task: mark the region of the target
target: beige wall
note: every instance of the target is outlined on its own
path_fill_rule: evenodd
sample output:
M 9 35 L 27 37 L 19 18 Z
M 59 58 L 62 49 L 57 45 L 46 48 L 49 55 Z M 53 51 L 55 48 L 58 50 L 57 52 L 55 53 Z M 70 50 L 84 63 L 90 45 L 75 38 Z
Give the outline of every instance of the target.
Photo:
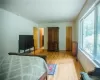
M 95 64 L 89 59 L 88 58 L 88 57 L 84 55 L 82 51 L 78 49 L 78 58 L 86 72 L 91 71 L 93 68 L 94 70 Z M 80 33 L 79 35 L 79 30 L 80 26 L 79 25 L 79 21 L 89 9 L 93 4 L 96 0 L 87 0 L 86 5 L 85 3 L 84 7 L 80 13 L 75 23 L 76 24 L 75 28 L 76 26 L 76 39 L 79 43 L 79 39 L 80 37 L 79 38 Z
M 48 28 L 46 27 L 59 27 L 59 49 L 62 50 L 66 50 L 66 27 L 70 27 L 71 26 L 73 30 L 72 33 L 72 39 L 73 41 L 77 39 L 75 39 L 76 37 L 75 38 L 75 33 L 74 29 L 75 31 L 74 26 L 76 25 L 72 22 L 62 22 L 58 23 L 41 23 L 38 25 L 44 27 L 44 48 L 47 49 L 48 37 Z

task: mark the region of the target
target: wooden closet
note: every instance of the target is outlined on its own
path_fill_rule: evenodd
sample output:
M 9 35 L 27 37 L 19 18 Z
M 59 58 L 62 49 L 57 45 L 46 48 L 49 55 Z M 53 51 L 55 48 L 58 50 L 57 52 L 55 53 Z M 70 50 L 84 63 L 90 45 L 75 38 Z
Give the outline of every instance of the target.
M 48 51 L 59 51 L 59 28 L 57 27 L 48 27 Z

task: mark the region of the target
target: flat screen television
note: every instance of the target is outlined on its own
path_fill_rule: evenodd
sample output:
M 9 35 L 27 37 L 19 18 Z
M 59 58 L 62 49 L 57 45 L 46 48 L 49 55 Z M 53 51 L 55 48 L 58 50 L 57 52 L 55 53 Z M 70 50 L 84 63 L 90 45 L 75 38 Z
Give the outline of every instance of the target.
M 27 49 L 29 49 L 35 46 L 34 45 L 33 35 L 19 35 L 19 53 L 20 51 L 20 50 L 24 50 L 25 51 Z

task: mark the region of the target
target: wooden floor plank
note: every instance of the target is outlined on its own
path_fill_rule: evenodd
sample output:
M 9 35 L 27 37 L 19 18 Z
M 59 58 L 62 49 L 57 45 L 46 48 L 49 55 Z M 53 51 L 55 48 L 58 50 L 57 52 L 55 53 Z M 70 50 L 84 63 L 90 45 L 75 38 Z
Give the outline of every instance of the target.
M 83 69 L 79 61 L 76 61 L 76 59 L 74 56 L 73 57 L 71 52 L 62 51 L 58 52 L 50 52 L 46 51 L 39 49 L 41 50 L 36 50 L 35 54 L 38 55 L 46 55 L 47 57 L 47 63 L 50 64 L 57 64 L 58 67 L 56 68 L 58 69 L 55 75 L 53 76 L 48 75 L 48 80 L 79 80 L 80 76 L 80 72 L 84 71 L 83 70 Z M 34 52 L 31 53 L 34 54 Z

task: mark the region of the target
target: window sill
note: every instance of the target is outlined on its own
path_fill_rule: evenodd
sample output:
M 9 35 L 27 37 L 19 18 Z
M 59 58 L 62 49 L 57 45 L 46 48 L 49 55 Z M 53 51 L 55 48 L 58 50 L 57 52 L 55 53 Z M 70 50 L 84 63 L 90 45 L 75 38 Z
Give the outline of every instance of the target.
M 83 52 L 85 51 L 80 48 L 78 48 L 84 55 L 85 56 L 93 63 L 94 66 L 95 64 L 95 67 L 99 67 L 100 69 L 100 67 L 93 59 L 92 61 L 93 57 L 91 60 L 91 58 L 88 53 L 86 55 L 86 52 Z

